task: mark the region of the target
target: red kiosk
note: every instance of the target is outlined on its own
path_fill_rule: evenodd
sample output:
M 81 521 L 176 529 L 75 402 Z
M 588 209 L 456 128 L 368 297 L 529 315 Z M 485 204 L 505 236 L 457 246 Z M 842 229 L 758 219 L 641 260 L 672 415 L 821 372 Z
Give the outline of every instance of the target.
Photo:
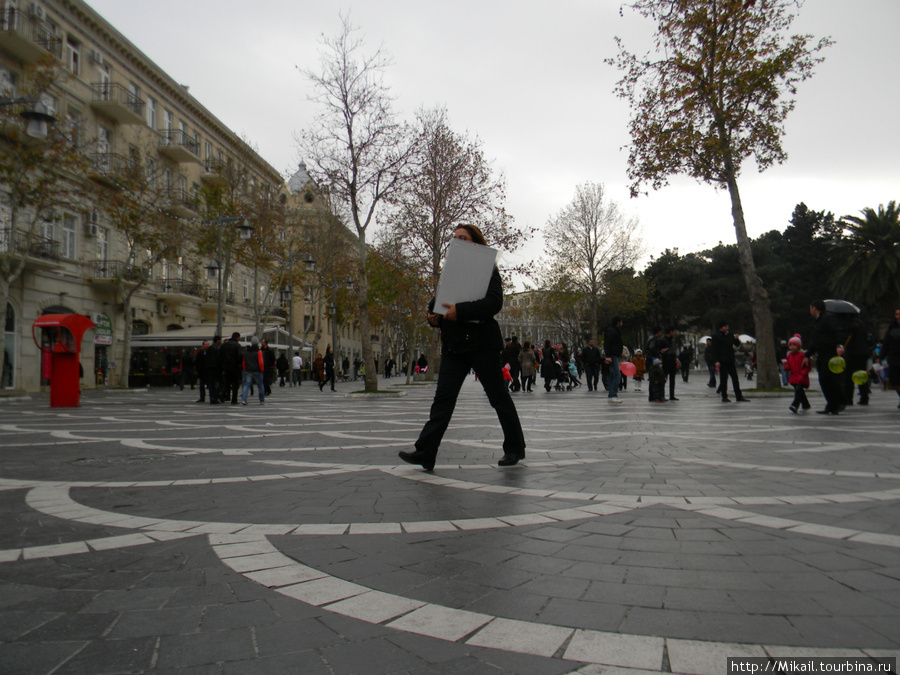
M 73 314 L 48 314 L 40 317 L 33 323 L 32 330 L 33 338 L 37 346 L 44 351 L 49 351 L 50 363 L 50 407 L 78 407 L 80 399 L 80 377 L 79 368 L 81 344 L 84 332 L 96 326 L 87 316 Z M 51 339 L 49 347 L 43 346 L 36 329 L 49 330 Z

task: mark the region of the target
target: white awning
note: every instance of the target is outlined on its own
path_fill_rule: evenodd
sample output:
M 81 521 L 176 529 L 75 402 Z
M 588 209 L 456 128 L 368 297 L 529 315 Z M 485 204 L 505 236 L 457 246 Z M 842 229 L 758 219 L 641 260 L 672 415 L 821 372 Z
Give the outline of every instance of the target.
M 215 324 L 201 324 L 201 325 L 170 331 L 133 336 L 131 342 L 131 348 L 190 347 L 199 348 L 204 340 L 212 341 L 217 328 Z M 245 346 L 250 344 L 251 338 L 255 336 L 266 339 L 270 347 L 277 350 L 312 351 L 312 345 L 295 335 L 291 337 L 290 332 L 278 325 L 269 325 L 262 330 L 260 335 L 256 335 L 255 324 L 223 325 L 223 341 L 228 339 L 235 331 L 241 335 L 240 343 Z

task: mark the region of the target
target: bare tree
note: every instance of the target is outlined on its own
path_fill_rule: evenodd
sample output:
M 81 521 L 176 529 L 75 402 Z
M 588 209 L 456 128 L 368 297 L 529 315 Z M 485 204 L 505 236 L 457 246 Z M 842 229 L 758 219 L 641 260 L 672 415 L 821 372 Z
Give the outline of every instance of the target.
M 750 301 L 756 330 L 760 388 L 779 387 L 770 299 L 754 265 L 738 183 L 742 162 L 752 156 L 760 170 L 787 159 L 781 144 L 784 121 L 794 105 L 797 84 L 811 76 L 814 66 L 822 60 L 815 55 L 832 42 L 825 38 L 813 43 L 811 35 L 787 35 L 794 17 L 787 9 L 800 4 L 792 0 L 636 0 L 626 4 L 657 23 L 654 53 L 640 58 L 626 51 L 619 39 L 619 57 L 610 61 L 625 73 L 615 91 L 631 104 L 629 175 L 634 195 L 647 182 L 655 189 L 666 185 L 670 175 L 683 173 L 729 192 L 741 266 Z
M 380 249 L 387 255 L 398 253 L 409 260 L 420 276 L 427 298 L 433 295 L 453 227 L 460 222 L 469 222 L 480 227 L 492 247 L 513 251 L 523 240 L 526 234 L 512 226 L 512 219 L 505 211 L 505 179 L 502 173 L 495 171 L 485 156 L 480 138 L 471 139 L 451 129 L 445 108 L 420 111 L 417 116 L 417 173 L 397 196 L 395 208 L 389 217 L 389 225 L 380 243 Z M 434 331 L 433 339 L 429 341 L 429 362 L 436 365 L 429 370 L 429 377 L 434 377 L 439 359 L 437 335 Z
M 414 156 L 415 142 L 407 128 L 397 120 L 392 109 L 392 100 L 381 76 L 391 60 L 381 48 L 370 55 L 363 54 L 364 42 L 353 35 L 356 30 L 343 15 L 338 37 L 322 39 L 321 72 L 305 71 L 317 91 L 312 98 L 322 109 L 313 128 L 300 134 L 300 145 L 319 184 L 329 191 L 332 199 L 343 203 L 358 235 L 357 287 L 358 318 L 362 341 L 363 358 L 366 364 L 365 391 L 377 391 L 377 377 L 371 341 L 371 327 L 368 307 L 367 232 L 380 206 L 392 198 L 410 177 L 410 166 Z
M 574 199 L 548 222 L 545 266 L 568 277 L 572 288 L 578 291 L 586 302 L 589 314 L 589 336 L 596 340 L 598 327 L 598 308 L 607 273 L 633 266 L 642 253 L 642 245 L 637 218 L 624 215 L 618 204 L 610 199 L 603 184 L 588 182 L 576 187 Z
M 169 210 L 173 204 L 158 163 L 152 160 L 152 152 L 147 151 L 144 160 L 134 155 L 118 165 L 109 154 L 94 154 L 94 171 L 102 174 L 105 187 L 97 187 L 96 203 L 109 221 L 123 237 L 125 245 L 125 260 L 116 262 L 98 261 L 99 268 L 91 273 L 113 280 L 117 297 L 116 310 L 121 313 L 124 325 L 119 386 L 128 386 L 131 361 L 131 343 L 133 328 L 131 306 L 133 297 L 152 282 L 154 267 L 163 262 L 180 264 L 184 247 L 190 240 L 190 229 Z M 151 142 L 146 142 L 145 149 L 150 150 L 154 147 Z M 172 283 L 171 279 L 161 279 L 164 284 Z

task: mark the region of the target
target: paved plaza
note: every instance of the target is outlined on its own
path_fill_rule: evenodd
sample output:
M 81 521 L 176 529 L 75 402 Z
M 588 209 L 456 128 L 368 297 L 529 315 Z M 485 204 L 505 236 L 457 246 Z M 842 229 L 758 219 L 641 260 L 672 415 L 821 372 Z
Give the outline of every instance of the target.
M 264 407 L 196 404 L 197 391 L 86 392 L 78 409 L 50 409 L 46 396 L 0 402 L 0 673 L 407 673 L 638 674 L 642 671 L 724 675 L 726 656 L 831 655 L 900 656 L 900 412 L 896 392 L 875 392 L 869 407 L 852 407 L 838 416 L 789 413 L 789 398 L 753 396 L 748 404 L 722 404 L 696 372 L 687 386 L 678 381 L 678 401 L 651 405 L 644 394 L 628 390 L 620 406 L 584 389 L 514 394 L 528 443 L 526 461 L 512 468 L 498 469 L 502 432 L 477 382 L 467 381 L 433 473 L 400 462 L 397 451 L 411 448 L 431 403 L 433 384 L 402 386 L 400 378 L 382 382 L 402 397 L 351 398 L 359 383 L 341 383 L 334 394 L 311 386 L 277 389 Z

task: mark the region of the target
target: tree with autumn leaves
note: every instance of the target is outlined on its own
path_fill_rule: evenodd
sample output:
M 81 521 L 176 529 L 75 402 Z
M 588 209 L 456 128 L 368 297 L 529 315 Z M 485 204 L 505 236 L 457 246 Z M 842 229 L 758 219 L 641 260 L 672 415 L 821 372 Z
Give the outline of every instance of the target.
M 5 317 L 11 287 L 22 279 L 28 258 L 41 242 L 41 224 L 56 219 L 58 209 L 65 207 L 77 211 L 85 209 L 82 192 L 76 178 L 84 173 L 87 163 L 78 146 L 78 130 L 60 122 L 50 125 L 45 139 L 30 138 L 26 132 L 26 121 L 19 116 L 30 102 L 0 107 L 0 184 L 4 188 L 0 197 L 0 315 Z M 22 70 L 15 93 L 16 99 L 38 100 L 49 93 L 58 79 L 65 76 L 50 57 Z M 13 92 L 0 90 L 0 95 L 7 96 Z
M 796 3 L 786 0 L 637 0 L 624 4 L 657 24 L 652 53 L 640 57 L 630 52 L 618 38 L 619 55 L 609 61 L 623 72 L 615 92 L 630 102 L 631 111 L 628 173 L 635 196 L 647 185 L 656 190 L 666 185 L 671 175 L 684 174 L 729 192 L 741 268 L 753 312 L 758 347 L 759 387 L 778 387 L 772 317 L 769 296 L 755 268 L 739 188 L 739 177 L 745 162 L 752 158 L 761 171 L 788 158 L 782 146 L 785 120 L 793 108 L 798 83 L 812 76 L 814 68 L 822 59 L 818 54 L 832 42 L 827 38 L 816 40 L 811 35 L 788 35 Z

